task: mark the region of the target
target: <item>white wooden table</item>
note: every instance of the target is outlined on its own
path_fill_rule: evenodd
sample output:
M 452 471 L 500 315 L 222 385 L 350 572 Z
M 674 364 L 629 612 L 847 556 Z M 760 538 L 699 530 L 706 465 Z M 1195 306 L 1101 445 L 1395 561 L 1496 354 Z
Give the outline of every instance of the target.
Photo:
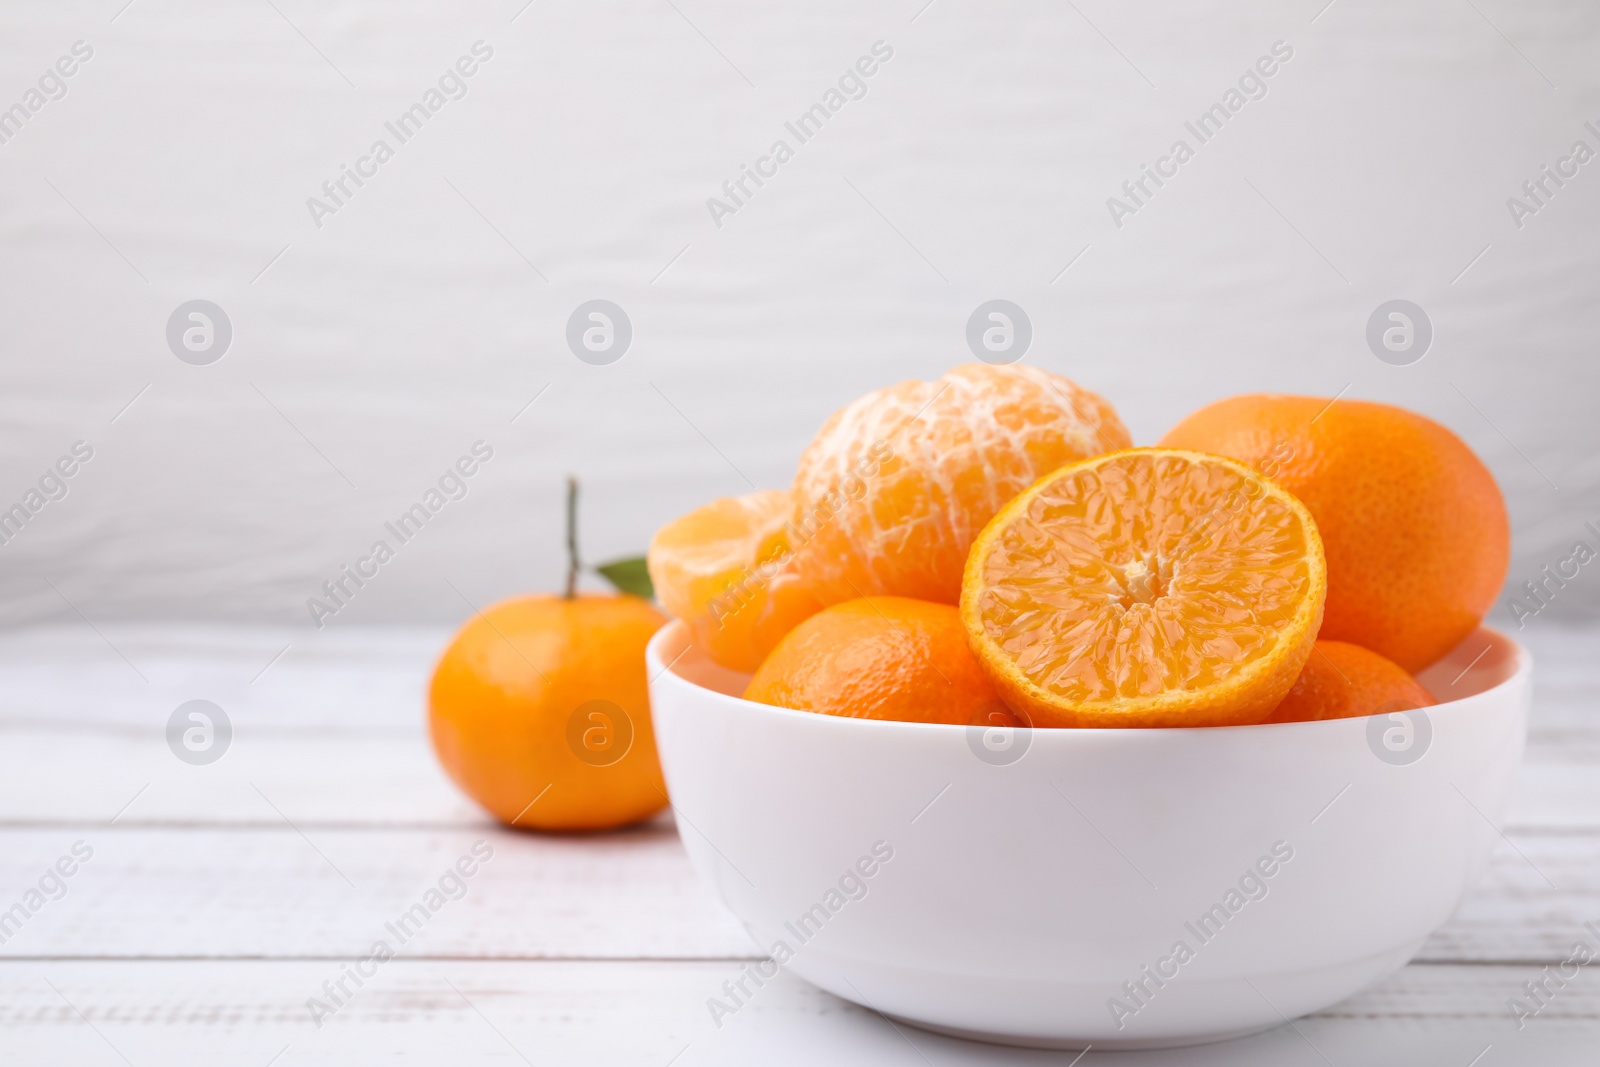
M 669 819 L 620 834 L 560 838 L 501 832 L 451 786 L 435 764 L 423 730 L 422 692 L 444 632 L 120 628 L 83 626 L 0 636 L 0 910 L 20 903 L 0 952 L 0 1064 L 86 1065 L 459 1063 L 600 1064 L 1073 1064 L 1075 1056 L 971 1044 L 896 1025 L 785 976 L 718 1030 L 705 1003 L 757 951 L 693 875 Z M 1600 1063 L 1600 967 L 1580 970 L 1519 1030 L 1507 1000 L 1573 951 L 1600 910 L 1600 631 L 1532 630 L 1537 696 L 1525 766 L 1492 867 L 1455 917 L 1402 973 L 1334 1008 L 1264 1035 L 1224 1045 L 1157 1053 L 1087 1053 L 1081 1064 L 1575 1065 Z M 225 757 L 206 767 L 182 763 L 166 745 L 165 724 L 178 704 L 201 697 L 224 708 L 235 732 Z M 360 986 L 348 976 L 380 937 L 481 840 L 494 854 L 415 930 L 392 961 L 365 964 Z M 337 1009 L 317 1025 L 309 999 Z M 47 876 L 65 856 L 71 877 Z

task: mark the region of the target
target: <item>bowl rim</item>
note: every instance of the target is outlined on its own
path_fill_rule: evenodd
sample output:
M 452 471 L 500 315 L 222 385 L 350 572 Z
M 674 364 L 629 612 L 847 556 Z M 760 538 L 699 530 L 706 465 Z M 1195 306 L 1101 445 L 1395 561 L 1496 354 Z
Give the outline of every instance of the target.
M 712 689 L 678 673 L 674 668 L 682 653 L 670 663 L 664 663 L 660 648 L 681 633 L 686 640 L 685 650 L 693 645 L 693 634 L 682 620 L 671 619 L 650 638 L 645 651 L 649 682 L 652 691 L 670 675 L 671 683 L 712 697 L 783 721 L 806 721 L 823 728 L 932 733 L 966 732 L 983 726 L 865 718 L 821 714 L 757 702 Z M 1349 716 L 1342 718 L 1217 726 L 1150 727 L 1059 727 L 1026 725 L 1020 728 L 1042 735 L 1167 737 L 1202 732 L 1208 734 L 1263 730 L 1334 730 L 1350 720 L 1368 720 L 1375 716 Z M 1525 684 L 1533 669 L 1533 657 L 1525 645 L 1498 628 L 1481 623 L 1462 642 L 1469 641 L 1474 634 L 1487 632 L 1509 649 L 1515 664 L 1502 681 L 1464 697 L 1440 701 L 1422 710 L 1434 715 L 1443 708 L 1480 703 L 1514 687 Z

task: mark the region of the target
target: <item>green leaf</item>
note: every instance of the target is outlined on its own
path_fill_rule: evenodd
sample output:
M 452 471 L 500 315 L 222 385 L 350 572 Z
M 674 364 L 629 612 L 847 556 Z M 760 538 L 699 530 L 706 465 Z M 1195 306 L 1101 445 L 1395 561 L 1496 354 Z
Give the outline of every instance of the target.
M 594 569 L 619 591 L 646 599 L 654 599 L 653 585 L 648 572 L 645 556 L 620 559 L 597 565 Z

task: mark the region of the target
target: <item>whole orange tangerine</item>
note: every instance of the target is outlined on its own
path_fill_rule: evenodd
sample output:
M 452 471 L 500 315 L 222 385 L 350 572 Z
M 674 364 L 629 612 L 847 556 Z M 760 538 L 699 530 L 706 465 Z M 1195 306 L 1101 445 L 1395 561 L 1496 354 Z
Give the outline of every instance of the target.
M 505 600 L 474 615 L 451 640 L 436 666 L 429 691 L 429 730 L 437 756 L 455 783 L 504 824 L 546 830 L 600 830 L 638 822 L 662 808 L 668 800 L 657 757 L 648 700 L 644 647 L 666 618 L 637 596 L 573 596 L 529 596 Z
M 745 693 L 746 699 L 782 707 L 847 717 L 968 725 L 987 723 L 989 713 L 1003 709 L 996 692 L 971 651 L 958 611 L 952 606 L 899 597 L 873 597 L 839 603 L 812 616 L 786 635 L 756 672 Z
M 1354 717 L 1433 706 L 1436 702 L 1431 694 L 1401 667 L 1381 655 L 1347 642 L 1318 639 L 1312 654 L 1285 698 L 1264 722 L 1274 723 Z

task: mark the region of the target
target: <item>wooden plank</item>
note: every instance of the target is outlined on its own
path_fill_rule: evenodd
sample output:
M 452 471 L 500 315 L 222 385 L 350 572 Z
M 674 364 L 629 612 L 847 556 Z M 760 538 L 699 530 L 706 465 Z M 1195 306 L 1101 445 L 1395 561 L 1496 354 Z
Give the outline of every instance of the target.
M 718 1028 L 705 1004 L 740 967 L 722 962 L 520 962 L 410 961 L 400 957 L 383 965 L 329 1017 L 318 1028 L 306 1001 L 314 996 L 333 1006 L 322 987 L 345 973 L 339 962 L 0 962 L 0 1027 L 8 1064 L 240 1064 L 283 1067 L 387 1063 L 399 1058 L 425 1063 L 718 1065 L 861 1064 L 914 1067 L 978 1064 L 1145 1067 L 1209 1067 L 1330 1063 L 1408 1067 L 1522 1064 L 1563 1067 L 1592 1064 L 1600 1030 L 1600 983 L 1587 976 L 1573 981 L 1519 1031 L 1506 1003 L 1523 982 L 1539 975 L 1527 967 L 1413 966 L 1328 1011 L 1249 1039 L 1196 1048 L 1135 1054 L 1049 1053 L 960 1041 L 894 1023 L 781 974 Z
M 468 958 L 751 958 L 756 949 L 694 873 L 670 825 L 614 834 L 561 837 L 478 828 L 333 828 L 275 820 L 238 827 L 55 827 L 0 830 L 0 909 L 8 907 L 79 839 L 94 851 L 61 900 L 49 903 L 0 949 L 0 956 L 190 956 L 290 958 L 360 952 L 481 838 L 495 853 L 472 877 L 463 898 L 442 908 L 413 945 L 413 953 Z M 1491 868 L 1451 921 L 1424 947 L 1421 958 L 1436 961 L 1550 961 L 1564 958 L 1585 922 L 1600 920 L 1600 851 L 1588 835 L 1516 834 L 1496 852 Z
M 141 624 L 136 626 L 42 627 L 0 632 L 0 724 L 43 723 L 147 729 L 164 725 L 167 715 L 183 701 L 200 698 L 219 703 L 240 727 L 329 734 L 394 730 L 413 733 L 422 719 L 427 681 L 451 630 L 431 627 L 352 627 L 315 631 L 310 628 Z
M 443 630 L 359 630 L 323 638 L 327 644 L 294 648 L 251 684 L 293 632 L 140 628 L 112 637 L 150 679 L 148 685 L 91 631 L 28 631 L 0 636 L 0 738 L 9 756 L 8 774 L 0 778 L 0 825 L 65 821 L 104 822 L 148 785 L 120 822 L 258 822 L 265 812 L 256 785 L 301 823 L 472 826 L 482 822 L 481 812 L 446 780 L 433 757 L 425 735 L 423 693 Z M 1535 638 L 1537 693 L 1525 761 L 1505 822 L 1510 828 L 1600 829 L 1600 670 L 1591 657 L 1600 630 L 1552 630 Z M 217 701 L 235 725 L 232 747 L 220 761 L 203 768 L 182 764 L 165 747 L 166 718 L 179 703 L 195 697 Z
M 1589 834 L 1511 832 L 1497 847 L 1488 870 L 1470 891 L 1448 924 L 1433 934 L 1418 956 L 1428 961 L 1558 961 L 1567 958 L 1575 941 L 1583 937 L 1600 952 L 1600 938 L 1584 929 L 1585 922 L 1600 925 L 1600 836 Z
M 0 741 L 7 753 L 7 773 L 0 777 L 0 826 L 59 822 L 103 823 L 130 803 L 118 823 L 154 825 L 179 822 L 246 823 L 272 817 L 251 782 L 299 821 L 308 824 L 426 825 L 468 827 L 482 824 L 485 815 L 443 775 L 419 723 L 405 730 L 335 734 L 277 733 L 255 725 L 238 726 L 229 752 L 215 764 L 194 768 L 175 759 L 164 741 L 165 716 L 140 729 L 95 727 L 62 729 L 39 723 L 0 725 Z M 1600 743 L 1530 743 L 1505 820 L 1508 828 L 1600 830 Z
M 40 904 L 0 948 L 0 957 L 320 957 L 363 952 L 394 923 L 411 936 L 406 949 L 412 955 L 497 958 L 751 958 L 754 948 L 742 930 L 698 881 L 671 826 L 600 835 L 545 836 L 482 827 L 471 830 L 341 830 L 278 823 L 245 828 L 57 828 L 0 830 L 0 910 L 8 909 L 78 842 L 93 855 L 65 882 L 66 894 Z M 465 856 L 472 874 L 458 879 L 451 869 Z M 418 932 L 401 921 L 409 912 Z M 44 895 L 60 892 L 51 879 Z
M 0 777 L 0 825 L 101 825 L 116 817 L 119 825 L 238 824 L 282 822 L 264 796 L 301 825 L 425 825 L 466 829 L 488 824 L 487 816 L 446 778 L 421 730 L 316 735 L 271 733 L 249 726 L 238 727 L 228 751 L 214 764 L 193 767 L 178 760 L 166 745 L 164 715 L 141 731 L 104 728 L 57 730 L 33 725 L 0 729 L 0 741 L 7 753 L 8 773 Z

